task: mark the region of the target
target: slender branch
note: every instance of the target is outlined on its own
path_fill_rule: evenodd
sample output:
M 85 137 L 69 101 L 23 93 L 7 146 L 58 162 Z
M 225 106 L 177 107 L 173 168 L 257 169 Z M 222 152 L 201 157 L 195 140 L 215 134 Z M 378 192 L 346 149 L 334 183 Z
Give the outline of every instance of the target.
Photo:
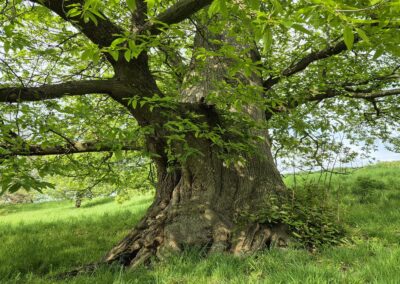
M 141 30 L 142 33 L 148 31 L 153 35 L 161 34 L 162 28 L 169 25 L 178 23 L 188 18 L 205 7 L 211 4 L 214 0 L 181 0 L 169 8 L 164 12 L 155 17 L 155 21 L 146 23 Z
M 366 93 L 364 92 L 343 92 L 331 89 L 323 92 L 320 92 L 314 95 L 313 95 L 303 98 L 302 102 L 322 101 L 322 100 L 341 96 L 350 98 L 361 99 L 371 100 L 372 99 L 386 97 L 391 96 L 400 95 L 400 89 L 380 90 L 373 92 Z M 300 103 L 294 104 L 294 106 L 300 105 L 301 101 Z
M 43 147 L 39 145 L 18 146 L 6 144 L 0 144 L 0 159 L 3 159 L 16 156 L 37 156 L 60 155 L 65 155 L 81 153 L 102 152 L 112 152 L 117 150 L 132 151 L 139 151 L 144 149 L 138 145 L 132 144 L 127 144 L 119 147 L 114 144 L 102 144 L 98 142 L 90 141 L 88 142 L 73 142 L 60 146 L 55 146 Z
M 267 91 L 280 81 L 282 78 L 291 76 L 306 69 L 309 65 L 316 61 L 328 58 L 335 55 L 339 54 L 347 49 L 345 42 L 343 40 L 332 46 L 330 46 L 322 50 L 313 52 L 310 53 L 292 65 L 281 72 L 281 75 L 274 77 L 270 77 L 266 80 L 263 83 L 264 90 Z M 360 42 L 360 37 L 356 34 L 355 36 L 354 43 Z
M 77 81 L 73 81 L 57 84 L 38 86 L 40 87 L 10 87 L 0 88 L 0 102 L 14 103 L 32 101 L 40 101 L 59 98 L 67 96 L 74 96 L 97 93 L 111 93 L 119 82 L 111 79 L 109 80 L 97 80 Z
M 390 1 L 385 0 L 380 2 L 379 2 L 375 4 L 364 8 L 354 9 L 337 9 L 336 12 L 350 12 L 348 13 L 362 12 L 374 10 L 378 9 L 381 6 Z
M 324 100 L 337 97 L 344 97 L 356 99 L 363 99 L 368 101 L 372 101 L 377 98 L 380 98 L 400 95 L 400 88 L 396 89 L 380 90 L 373 92 L 366 93 L 362 92 L 345 92 L 332 89 L 329 89 L 322 92 L 314 93 L 312 95 L 298 99 L 294 99 L 276 108 L 270 108 L 265 112 L 267 121 L 272 117 L 275 113 L 283 113 L 288 111 L 308 102 L 316 102 L 318 103 Z
M 75 143 L 70 139 L 63 134 L 59 133 L 59 132 L 49 128 L 49 130 L 48 131 L 53 133 L 62 138 L 70 145 L 76 149 L 75 147 Z
M 372 77 L 361 81 L 351 82 L 347 82 L 342 84 L 341 86 L 345 88 L 349 88 L 349 91 L 353 91 L 352 90 L 350 87 L 366 85 L 373 83 L 380 82 L 388 81 L 393 80 L 399 80 L 400 78 L 400 74 L 399 74 L 396 72 L 400 69 L 400 65 L 397 65 L 390 73 L 385 75 Z
M 383 90 L 375 92 L 363 93 L 358 93 L 354 92 L 350 93 L 347 95 L 346 96 L 351 98 L 370 99 L 380 98 L 385 97 L 391 96 L 400 95 L 400 89 L 392 89 L 388 90 Z

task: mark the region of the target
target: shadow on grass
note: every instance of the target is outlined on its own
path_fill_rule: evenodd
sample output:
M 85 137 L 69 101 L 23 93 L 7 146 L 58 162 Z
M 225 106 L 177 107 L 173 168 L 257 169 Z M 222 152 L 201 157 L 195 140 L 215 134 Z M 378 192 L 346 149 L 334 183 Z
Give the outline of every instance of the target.
M 114 200 L 114 199 L 110 197 L 106 197 L 108 198 L 95 199 L 83 204 L 81 207 L 82 208 L 90 208 L 98 205 L 102 205 L 113 202 Z

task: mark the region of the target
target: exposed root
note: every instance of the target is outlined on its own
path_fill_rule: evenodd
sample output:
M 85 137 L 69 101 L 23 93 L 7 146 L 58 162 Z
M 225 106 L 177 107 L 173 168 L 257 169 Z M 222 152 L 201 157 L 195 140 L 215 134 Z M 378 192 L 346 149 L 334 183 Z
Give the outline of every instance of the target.
M 232 253 L 235 255 L 243 255 L 274 246 L 286 246 L 288 238 L 288 230 L 287 226 L 283 225 L 252 224 L 241 230 L 232 222 L 228 221 L 214 210 L 207 208 L 197 206 L 192 208 L 183 210 L 161 210 L 152 218 L 148 215 L 137 228 L 132 231 L 124 240 L 110 251 L 105 259 L 105 263 L 117 263 L 130 268 L 134 268 L 140 265 L 149 263 L 151 258 L 163 259 L 172 253 L 181 251 L 186 247 L 194 247 L 206 249 L 207 253 L 224 252 Z
M 277 224 L 273 225 L 261 224 L 257 223 L 248 227 L 247 230 L 243 230 L 238 234 L 237 239 L 235 243 L 236 245 L 232 247 L 232 252 L 236 255 L 241 255 L 246 254 L 273 247 L 286 247 L 289 241 L 288 234 L 288 226 L 283 224 Z
M 59 273 L 51 277 L 52 278 L 56 280 L 61 280 L 70 278 L 75 277 L 82 274 L 93 273 L 102 265 L 104 265 L 104 263 L 100 262 L 95 262 L 97 263 L 93 263 L 82 266 L 66 272 Z
M 159 209 L 159 214 L 152 217 L 148 214 L 131 233 L 121 242 L 109 252 L 103 261 L 91 264 L 63 273 L 56 275 L 54 279 L 62 279 L 74 277 L 81 274 L 94 273 L 97 269 L 103 265 L 117 264 L 130 269 L 133 269 L 141 265 L 145 265 L 150 264 L 152 258 L 160 259 L 164 259 L 172 253 L 181 251 L 186 247 L 190 246 L 200 248 L 205 248 L 207 253 L 224 252 L 231 253 L 235 255 L 246 255 L 261 250 L 275 246 L 281 247 L 287 245 L 287 226 L 281 225 L 251 224 L 244 229 L 240 230 L 232 223 L 228 222 L 222 218 L 215 212 L 209 209 L 203 210 L 201 215 L 193 216 L 174 216 L 174 221 L 166 219 L 166 213 Z

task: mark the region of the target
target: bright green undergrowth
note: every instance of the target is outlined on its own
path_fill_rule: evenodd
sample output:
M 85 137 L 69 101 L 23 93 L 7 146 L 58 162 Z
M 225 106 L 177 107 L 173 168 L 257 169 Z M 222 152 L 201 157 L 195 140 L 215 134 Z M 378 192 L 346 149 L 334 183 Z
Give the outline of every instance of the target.
M 326 177 L 317 173 L 297 175 L 295 184 L 292 175 L 286 178 L 287 184 L 293 188 L 318 181 L 337 205 L 337 217 L 347 230 L 347 239 L 342 245 L 325 247 L 313 252 L 301 249 L 273 249 L 247 257 L 238 258 L 227 255 L 212 255 L 204 259 L 197 251 L 188 251 L 182 254 L 157 263 L 151 269 L 142 267 L 133 271 L 122 271 L 118 268 L 102 268 L 95 273 L 64 280 L 57 280 L 51 276 L 97 260 L 111 247 L 126 234 L 133 225 L 144 213 L 153 198 L 149 195 L 138 196 L 121 205 L 110 199 L 99 199 L 87 202 L 79 209 L 75 208 L 72 202 L 51 202 L 39 204 L 0 206 L 0 283 L 256 283 L 399 283 L 400 267 L 400 162 L 378 164 L 360 169 L 348 170 L 348 175 L 338 174 Z

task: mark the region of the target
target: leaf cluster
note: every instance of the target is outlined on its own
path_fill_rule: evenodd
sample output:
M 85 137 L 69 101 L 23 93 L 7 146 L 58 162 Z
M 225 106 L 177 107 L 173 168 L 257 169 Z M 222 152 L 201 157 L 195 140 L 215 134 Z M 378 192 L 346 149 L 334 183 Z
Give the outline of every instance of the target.
M 267 196 L 255 209 L 241 212 L 238 219 L 244 218 L 253 222 L 273 225 L 276 224 L 285 224 L 289 226 L 289 230 L 293 239 L 308 248 L 314 248 L 326 245 L 339 244 L 343 240 L 344 234 L 344 230 L 342 226 L 336 219 L 336 209 L 330 200 L 324 188 L 315 184 L 310 183 L 290 190 L 292 194 L 285 197 L 272 193 Z

